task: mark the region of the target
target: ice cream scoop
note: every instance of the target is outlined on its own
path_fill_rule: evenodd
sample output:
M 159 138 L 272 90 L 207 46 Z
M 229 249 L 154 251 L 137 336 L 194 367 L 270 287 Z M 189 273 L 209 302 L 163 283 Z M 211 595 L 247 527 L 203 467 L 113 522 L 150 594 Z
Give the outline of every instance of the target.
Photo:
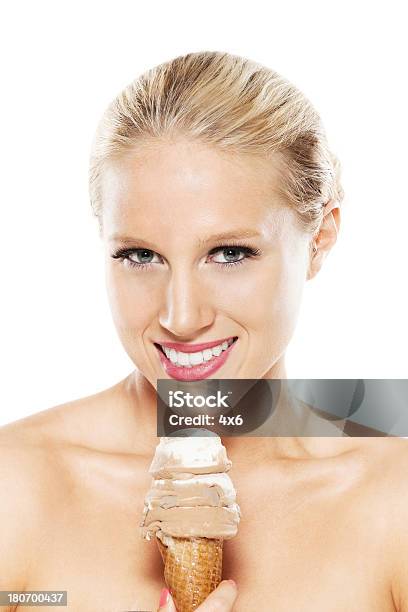
M 227 472 L 233 463 L 228 459 L 225 447 L 223 446 L 219 437 L 215 436 L 191 437 L 162 437 L 156 449 L 154 457 L 149 470 L 154 478 L 180 477 L 180 473 L 186 473 L 190 475 L 196 474 L 213 473 L 211 474 Z

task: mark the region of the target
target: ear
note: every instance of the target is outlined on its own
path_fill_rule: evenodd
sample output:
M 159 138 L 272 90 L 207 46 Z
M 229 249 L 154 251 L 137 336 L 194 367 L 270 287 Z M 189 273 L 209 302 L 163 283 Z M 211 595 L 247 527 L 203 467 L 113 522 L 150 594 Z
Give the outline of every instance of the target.
M 341 220 L 340 210 L 338 202 L 334 201 L 328 201 L 324 208 L 324 215 L 318 232 L 311 241 L 310 250 L 310 260 L 308 269 L 307 280 L 312 279 L 318 272 L 322 266 L 324 260 L 335 243 L 336 243 Z M 313 251 L 314 244 L 317 250 Z

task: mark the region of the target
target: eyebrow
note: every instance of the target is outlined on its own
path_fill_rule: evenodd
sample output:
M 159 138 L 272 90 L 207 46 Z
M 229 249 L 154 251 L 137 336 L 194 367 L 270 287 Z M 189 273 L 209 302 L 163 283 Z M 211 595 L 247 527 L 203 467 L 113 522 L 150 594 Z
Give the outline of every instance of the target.
M 260 237 L 261 235 L 260 233 L 252 230 L 244 229 L 237 230 L 230 232 L 225 232 L 212 235 L 198 241 L 198 246 L 204 246 L 211 242 L 217 242 L 225 240 L 234 239 L 238 240 L 243 238 L 247 238 Z
M 233 231 L 214 234 L 198 240 L 198 246 L 201 247 L 213 242 L 217 242 L 229 240 L 237 240 L 245 238 L 261 237 L 260 233 L 252 230 L 244 229 L 237 229 Z M 144 244 L 148 248 L 156 248 L 153 244 L 148 241 L 136 237 L 126 236 L 122 236 L 118 234 L 114 234 L 109 237 L 109 240 L 122 242 L 124 244 Z

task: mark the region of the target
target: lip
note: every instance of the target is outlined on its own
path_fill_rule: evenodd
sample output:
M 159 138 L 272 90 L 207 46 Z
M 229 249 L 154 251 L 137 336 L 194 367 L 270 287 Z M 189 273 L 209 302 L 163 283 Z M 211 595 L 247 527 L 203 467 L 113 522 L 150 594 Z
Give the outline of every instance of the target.
M 170 349 L 172 348 L 177 351 L 181 351 L 187 353 L 202 351 L 206 349 L 211 348 L 223 343 L 225 341 L 236 338 L 236 336 L 231 336 L 218 340 L 210 342 L 204 343 L 193 344 L 170 342 L 157 342 L 155 343 Z
M 172 378 L 183 381 L 201 380 L 207 378 L 218 370 L 227 360 L 232 349 L 235 345 L 237 341 L 237 337 L 232 337 L 236 339 L 229 347 L 218 356 L 213 357 L 210 361 L 194 366 L 188 367 L 178 366 L 172 363 L 161 349 L 155 344 L 160 360 L 166 373 Z M 217 344 L 209 343 L 216 347 Z

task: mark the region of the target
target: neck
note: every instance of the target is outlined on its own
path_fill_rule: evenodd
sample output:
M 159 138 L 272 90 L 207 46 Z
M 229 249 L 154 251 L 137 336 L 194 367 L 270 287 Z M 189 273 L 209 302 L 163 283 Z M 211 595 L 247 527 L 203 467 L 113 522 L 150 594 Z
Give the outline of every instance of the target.
M 251 436 L 223 437 L 222 442 L 234 463 L 253 465 L 254 459 L 263 461 L 290 460 L 303 460 L 333 457 L 348 451 L 357 446 L 351 437 L 342 437 L 342 422 L 332 425 L 320 419 L 323 423 L 323 427 L 329 428 L 320 436 L 316 436 L 316 416 L 308 409 L 302 408 L 299 413 L 299 404 L 294 405 L 292 396 L 287 392 L 287 386 L 283 384 L 279 400 L 271 418 Z M 141 453 L 152 454 L 158 442 L 157 433 L 157 393 L 155 387 L 136 369 L 120 384 L 125 397 L 125 404 L 131 420 L 135 421 L 136 435 L 131 436 L 132 449 L 139 448 Z M 273 371 L 269 370 L 263 379 L 286 379 L 284 362 L 283 359 Z M 285 429 L 289 432 L 303 433 L 295 436 L 286 435 Z M 311 424 L 312 435 L 307 435 L 307 428 Z

